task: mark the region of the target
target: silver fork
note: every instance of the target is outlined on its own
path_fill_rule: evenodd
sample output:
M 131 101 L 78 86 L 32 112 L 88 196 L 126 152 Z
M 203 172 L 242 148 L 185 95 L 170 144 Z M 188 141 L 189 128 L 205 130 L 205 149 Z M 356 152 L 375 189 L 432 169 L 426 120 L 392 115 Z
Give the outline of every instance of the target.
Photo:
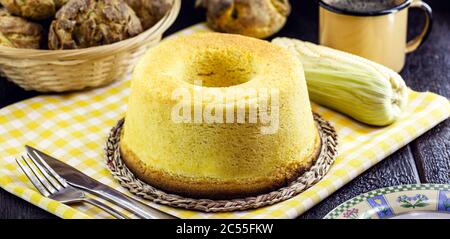
M 20 160 L 16 158 L 16 161 L 20 168 L 42 195 L 65 204 L 71 204 L 83 202 L 93 205 L 107 212 L 116 218 L 123 219 L 127 219 L 128 217 L 105 204 L 95 199 L 86 197 L 86 194 L 82 191 L 71 186 L 52 169 L 48 165 L 48 164 L 41 159 L 39 163 L 27 154 L 29 161 L 22 155 Z

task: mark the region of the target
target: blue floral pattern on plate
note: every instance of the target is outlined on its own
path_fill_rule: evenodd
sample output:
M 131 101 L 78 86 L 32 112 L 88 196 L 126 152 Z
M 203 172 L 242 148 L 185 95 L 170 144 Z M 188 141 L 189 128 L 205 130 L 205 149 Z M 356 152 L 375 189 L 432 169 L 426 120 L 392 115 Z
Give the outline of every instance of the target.
M 338 218 L 346 219 L 363 218 L 389 218 L 406 214 L 413 211 L 426 213 L 430 212 L 429 218 L 450 218 L 450 184 L 407 184 L 378 189 L 371 191 L 350 199 L 328 213 L 325 217 L 329 219 Z M 438 213 L 442 216 L 437 216 Z
M 384 218 L 389 217 L 394 215 L 394 214 L 391 208 L 387 202 L 383 195 L 377 195 L 373 197 L 368 199 L 367 201 L 376 211 L 379 218 Z
M 438 207 L 438 211 L 441 211 L 450 212 L 450 191 L 448 190 L 444 190 L 446 191 L 439 191 Z
M 401 207 L 406 208 L 412 208 L 412 209 L 424 207 L 428 205 L 429 205 L 428 200 L 429 200 L 428 197 L 423 194 L 417 194 L 414 196 L 411 197 L 406 195 L 399 196 L 397 199 L 397 201 Z

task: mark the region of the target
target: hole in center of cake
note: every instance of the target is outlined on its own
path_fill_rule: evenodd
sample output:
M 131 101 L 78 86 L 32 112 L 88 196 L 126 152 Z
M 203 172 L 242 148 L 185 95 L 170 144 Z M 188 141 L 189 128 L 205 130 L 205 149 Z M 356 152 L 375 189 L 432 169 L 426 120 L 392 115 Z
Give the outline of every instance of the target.
M 228 87 L 242 84 L 249 81 L 253 72 L 253 57 L 249 54 L 228 50 L 205 50 L 207 51 L 197 53 L 193 59 L 186 68 L 184 80 L 192 84 L 197 83 L 197 81 L 201 81 L 203 87 Z

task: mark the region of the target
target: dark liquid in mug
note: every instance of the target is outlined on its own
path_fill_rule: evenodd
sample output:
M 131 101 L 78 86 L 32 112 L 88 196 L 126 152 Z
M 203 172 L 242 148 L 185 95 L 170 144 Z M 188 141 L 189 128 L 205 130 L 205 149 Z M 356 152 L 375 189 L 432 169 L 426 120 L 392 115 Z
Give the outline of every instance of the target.
M 322 0 L 329 5 L 339 9 L 344 10 L 355 12 L 363 13 L 374 12 L 391 9 L 403 3 L 406 0 Z

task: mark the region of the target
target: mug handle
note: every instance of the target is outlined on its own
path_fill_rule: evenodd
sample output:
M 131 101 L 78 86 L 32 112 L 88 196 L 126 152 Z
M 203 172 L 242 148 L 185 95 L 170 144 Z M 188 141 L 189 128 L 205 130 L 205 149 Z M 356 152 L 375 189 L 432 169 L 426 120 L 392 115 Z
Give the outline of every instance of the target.
M 412 8 L 418 8 L 424 12 L 426 17 L 424 26 L 421 33 L 416 37 L 407 43 L 406 48 L 406 53 L 410 53 L 414 51 L 420 47 L 425 41 L 428 37 L 431 31 L 433 22 L 432 11 L 431 7 L 423 1 L 417 0 L 418 1 L 413 1 L 410 6 Z

